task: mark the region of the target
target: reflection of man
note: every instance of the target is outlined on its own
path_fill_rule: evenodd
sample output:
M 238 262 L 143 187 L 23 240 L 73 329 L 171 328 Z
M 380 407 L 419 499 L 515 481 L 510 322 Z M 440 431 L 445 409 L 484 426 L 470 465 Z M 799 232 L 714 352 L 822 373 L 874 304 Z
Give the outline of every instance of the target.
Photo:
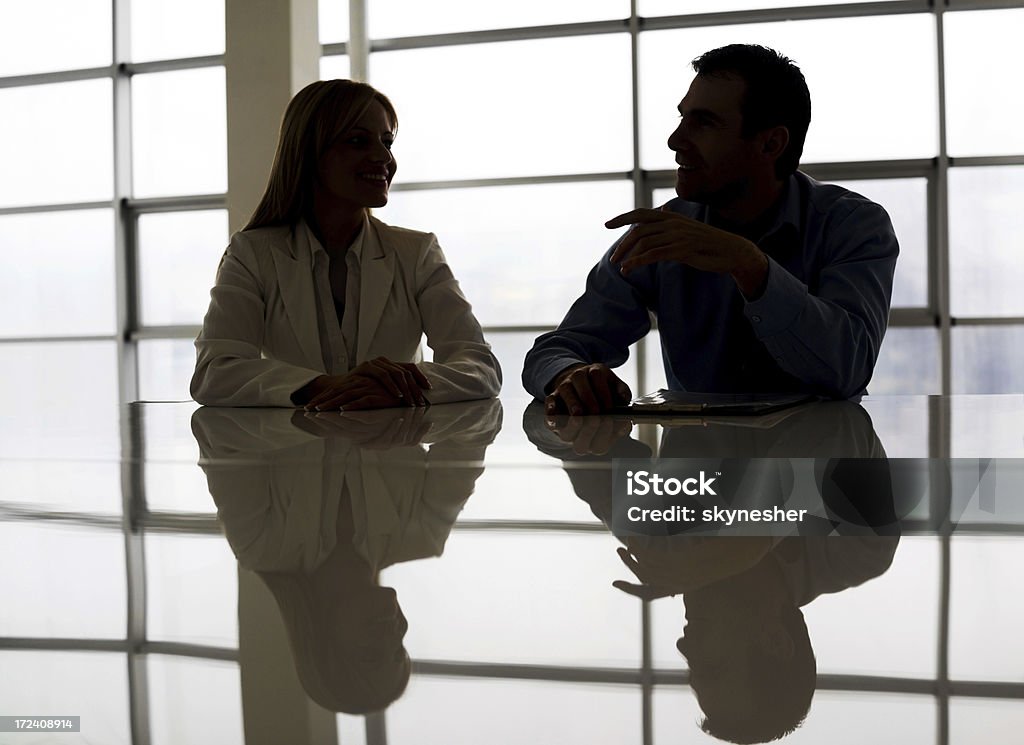
M 650 331 L 650 313 L 658 318 L 667 380 L 671 389 L 710 392 L 810 392 L 843 399 L 863 392 L 870 379 L 886 327 L 898 246 L 889 218 L 880 206 L 837 186 L 821 184 L 796 171 L 810 117 L 810 98 L 802 73 L 789 59 L 761 46 L 733 45 L 707 52 L 692 63 L 697 74 L 679 105 L 680 123 L 667 142 L 677 162 L 676 198 L 659 210 L 635 210 L 608 221 L 608 228 L 635 225 L 591 270 L 583 296 L 576 301 L 557 330 L 539 337 L 527 357 L 522 381 L 529 392 L 545 401 L 548 412 L 597 413 L 629 400 L 629 387 L 610 370 L 627 360 L 629 346 Z

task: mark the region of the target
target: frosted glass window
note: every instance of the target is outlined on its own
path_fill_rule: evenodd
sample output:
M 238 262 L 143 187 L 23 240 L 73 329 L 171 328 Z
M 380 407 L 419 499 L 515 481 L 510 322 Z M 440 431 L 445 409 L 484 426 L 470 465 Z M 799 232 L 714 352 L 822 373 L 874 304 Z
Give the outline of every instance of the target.
M 77 743 L 102 743 L 112 745 L 132 745 L 129 712 L 128 666 L 125 654 L 115 653 L 44 651 L 16 651 L 2 650 L 0 654 L 0 696 L 5 712 L 76 715 L 81 717 L 81 735 L 64 733 L 49 738 L 44 734 L 37 738 L 27 734 L 10 735 L 5 742 L 43 743 L 52 742 Z
M 216 513 L 216 507 L 207 487 L 207 480 L 203 471 L 194 463 L 172 463 L 153 460 L 146 463 L 144 472 L 147 508 L 152 513 L 160 512 L 204 514 L 213 517 Z
M 321 44 L 344 42 L 348 40 L 349 32 L 349 3 L 336 0 L 318 0 L 318 22 L 319 40 Z
M 899 242 L 900 250 L 893 286 L 892 307 L 925 307 L 928 301 L 927 249 L 928 231 L 927 192 L 927 180 L 923 178 L 908 179 L 877 179 L 834 182 L 843 187 L 860 194 L 881 205 L 889 215 Z
M 1019 393 L 1024 391 L 1024 326 L 997 326 L 981 327 L 959 326 L 952 329 L 952 387 L 954 393 Z
M 442 558 L 397 564 L 382 571 L 381 584 L 394 588 L 409 625 L 404 645 L 413 659 L 452 660 L 526 664 L 607 666 L 640 664 L 640 612 L 636 599 L 611 587 L 612 580 L 623 577 L 623 566 L 615 551 L 616 541 L 610 534 L 455 532 L 450 535 Z M 570 489 L 564 498 L 575 499 Z
M 933 745 L 936 741 L 936 700 L 930 696 L 895 695 L 886 693 L 863 693 L 827 691 L 820 690 L 815 693 L 806 721 L 795 732 L 780 741 L 790 745 L 861 745 L 866 742 L 895 743 L 910 745 Z M 688 745 L 720 745 L 723 741 L 703 733 L 697 726 L 704 716 L 689 688 L 660 686 L 655 689 L 653 700 L 653 742 L 660 744 L 684 742 Z
M 34 460 L 0 460 L 0 509 L 17 511 L 72 515 L 103 515 L 115 518 L 120 516 L 122 507 L 120 463 L 112 462 L 70 461 L 45 459 L 48 453 L 44 450 Z
M 154 339 L 138 341 L 139 399 L 143 401 L 191 401 L 189 386 L 196 362 L 196 355 L 193 342 L 189 339 Z
M 930 451 L 930 408 L 928 399 L 917 396 L 887 396 L 871 395 L 862 400 L 862 405 L 871 417 L 873 428 L 881 441 L 889 458 L 934 457 L 938 454 Z
M 389 204 L 376 214 L 388 223 L 435 233 L 481 325 L 512 325 L 557 324 L 584 289 L 586 276 L 623 230 L 606 230 L 603 222 L 632 208 L 632 184 L 624 179 L 620 182 L 602 182 L 394 192 Z M 527 229 L 517 230 L 509 223 L 516 216 L 529 216 Z
M 105 342 L 33 342 L 0 344 L 0 367 L 4 372 L 4 385 L 0 391 L 0 408 L 4 413 L 4 426 L 0 427 L 0 452 L 7 458 L 52 458 L 69 457 L 75 459 L 117 461 L 122 454 L 119 427 L 117 350 L 115 341 Z
M 145 536 L 146 566 L 147 635 L 150 640 L 182 642 L 221 647 L 238 648 L 237 563 L 226 540 L 220 535 L 173 534 L 149 534 Z
M 200 458 L 199 447 L 191 431 L 190 421 L 198 405 L 193 402 L 176 404 L 144 405 L 144 415 L 135 425 L 142 430 L 142 440 L 145 444 L 145 455 L 147 462 L 156 462 L 195 465 Z
M 21 522 L 0 522 L 0 586 L 5 597 L 17 600 L 6 602 L 0 620 L 0 637 L 71 638 L 123 638 L 127 609 L 124 537 L 118 524 L 111 530 Z M 64 714 L 78 714 L 77 709 Z M 0 696 L 6 705 L 10 701 Z
M 937 394 L 941 392 L 939 346 L 939 335 L 937 329 L 929 327 L 913 328 L 889 326 L 883 341 L 873 375 L 868 385 L 868 391 L 872 394 Z
M 936 651 L 938 640 L 940 562 L 938 540 L 930 537 L 902 536 L 889 570 L 856 587 L 820 596 L 802 608 L 816 657 L 819 675 L 832 673 L 927 678 L 936 675 Z M 856 555 L 840 547 L 838 555 L 849 561 L 856 561 Z M 879 614 L 879 608 L 886 608 L 884 620 Z
M 208 742 L 229 745 L 240 745 L 244 744 L 241 687 L 238 665 L 232 662 L 154 655 L 147 658 L 148 672 L 151 742 L 155 745 L 171 745 Z
M 642 165 L 648 169 L 673 169 L 673 155 L 665 143 L 678 122 L 676 108 L 693 78 L 690 60 L 709 50 L 733 43 L 754 43 L 768 46 L 793 59 L 802 69 L 812 96 L 812 118 L 801 162 L 853 161 L 870 159 L 931 157 L 937 154 L 935 43 L 934 19 L 928 14 L 737 25 L 647 32 L 639 37 L 639 51 Z M 901 49 L 900 65 L 894 67 L 887 56 L 864 54 L 864 39 L 870 39 L 872 47 Z
M 489 465 L 476 481 L 476 487 L 459 516 L 459 520 L 554 521 L 600 525 L 588 504 L 575 495 L 571 482 L 561 466 L 561 461 L 541 453 L 534 448 L 535 455 L 531 460 L 537 467 L 525 468 L 520 464 L 508 466 Z M 516 419 L 521 411 L 511 411 L 506 415 Z M 523 437 L 521 428 L 517 434 Z
M 1024 458 L 1024 422 L 1020 415 L 1020 391 L 1013 395 L 980 399 L 973 397 L 955 397 L 951 399 L 951 453 L 953 458 Z M 1002 492 L 1002 486 L 997 482 L 996 496 Z M 1012 482 L 1008 480 L 1004 485 L 1009 487 Z M 1018 498 L 1017 504 L 1024 505 Z
M 414 181 L 511 176 L 533 176 L 627 170 L 632 167 L 631 141 L 630 44 L 626 33 L 596 36 L 522 41 L 377 53 L 370 56 L 370 82 L 384 92 L 396 106 L 400 125 L 395 151 L 398 164 L 397 179 Z
M 343 79 L 349 79 L 351 74 L 350 69 L 350 58 L 346 55 L 334 55 L 330 56 L 325 56 L 320 58 L 320 80 Z
M 687 0 L 683 2 L 676 0 L 638 0 L 638 14 L 645 17 L 684 15 L 715 12 L 738 11 L 811 6 L 840 5 L 849 4 L 858 0 Z M 894 0 L 881 0 L 881 2 L 891 2 Z
M 667 389 L 668 386 L 661 346 L 660 331 L 653 330 L 647 335 L 645 346 L 646 380 L 642 390 L 638 389 L 633 391 L 635 395 L 642 395 L 662 389 Z
M 953 745 L 971 745 L 982 742 L 1012 742 L 1024 728 L 1024 702 L 1017 700 L 1005 700 L 962 698 L 953 697 L 950 702 L 950 735 L 949 742 Z
M 404 696 L 387 711 L 387 741 L 393 745 L 442 742 L 452 745 L 473 745 L 484 742 L 494 745 L 528 743 L 641 742 L 642 736 L 640 686 L 601 685 L 518 680 L 464 679 L 413 675 Z
M 952 168 L 949 173 L 949 208 L 951 311 L 954 316 L 995 316 L 1024 315 L 1024 295 L 1019 291 L 1024 279 L 1024 264 L 1021 260 L 1021 235 L 1024 230 L 1024 215 L 1019 208 L 1024 202 L 1024 167 Z
M 0 180 L 0 207 L 108 200 L 113 194 L 113 159 L 112 88 L 110 79 L 100 79 L 0 89 L 0 110 L 5 113 L 0 119 L 0 160 L 5 175 Z
M 222 54 L 225 48 L 225 33 L 224 0 L 130 0 L 131 38 L 131 49 L 133 61 L 143 61 Z
M 957 12 L 944 14 L 947 132 L 948 152 L 954 156 L 975 156 L 1024 153 L 1024 132 L 1019 125 L 1024 116 L 1024 98 L 1010 92 L 1015 86 L 1013 72 L 1024 68 L 1024 52 L 1019 41 L 1024 34 L 1024 9 Z
M 1020 592 L 1020 566 L 1024 556 L 1024 540 L 1019 537 L 953 537 L 951 557 L 951 599 L 949 669 L 950 677 L 955 680 L 1021 681 L 1024 661 L 1024 640 L 1019 632 L 1024 622 L 1024 596 Z
M 227 183 L 225 73 L 223 66 L 198 69 L 137 75 L 132 78 L 132 117 L 134 196 L 144 197 L 225 192 Z
M 141 321 L 145 325 L 170 325 L 201 324 L 207 309 L 219 262 L 229 238 L 227 210 L 205 210 L 176 213 L 141 214 L 138 220 Z
M 115 334 L 114 218 L 111 209 L 7 215 L 0 217 L 0 263 L 5 268 L 0 275 L 0 337 L 61 336 Z
M 46 2 L 22 3 L 13 1 L 2 4 L 4 21 L 0 28 L 0 77 L 60 70 L 96 67 L 110 64 L 112 47 L 111 40 L 111 0 L 50 0 Z
M 371 38 L 402 37 L 455 32 L 604 20 L 629 17 L 630 9 L 628 0 L 588 0 L 584 2 L 569 2 L 553 3 L 546 0 L 520 0 L 514 3 L 481 3 L 476 0 L 436 0 L 430 3 L 423 3 L 416 0 L 368 0 L 369 34 Z

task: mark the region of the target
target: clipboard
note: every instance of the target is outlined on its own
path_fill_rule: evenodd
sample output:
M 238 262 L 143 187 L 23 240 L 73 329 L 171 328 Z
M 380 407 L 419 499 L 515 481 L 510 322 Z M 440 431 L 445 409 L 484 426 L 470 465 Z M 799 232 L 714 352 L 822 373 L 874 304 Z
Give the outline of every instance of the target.
M 631 415 L 684 416 L 757 416 L 773 413 L 809 402 L 821 400 L 819 396 L 806 393 L 766 393 L 742 394 L 685 392 L 662 389 L 638 398 L 619 410 Z

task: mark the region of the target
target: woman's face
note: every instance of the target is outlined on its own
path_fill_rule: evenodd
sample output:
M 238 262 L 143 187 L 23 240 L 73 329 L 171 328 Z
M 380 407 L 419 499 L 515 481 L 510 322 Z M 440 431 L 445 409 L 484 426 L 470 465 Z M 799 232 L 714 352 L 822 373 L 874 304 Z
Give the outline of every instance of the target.
M 316 189 L 318 202 L 329 208 L 355 210 L 383 206 L 387 203 L 389 187 L 397 168 L 391 149 L 395 137 L 394 125 L 383 106 L 375 99 L 366 111 L 349 130 L 340 134 L 323 155 L 319 165 Z

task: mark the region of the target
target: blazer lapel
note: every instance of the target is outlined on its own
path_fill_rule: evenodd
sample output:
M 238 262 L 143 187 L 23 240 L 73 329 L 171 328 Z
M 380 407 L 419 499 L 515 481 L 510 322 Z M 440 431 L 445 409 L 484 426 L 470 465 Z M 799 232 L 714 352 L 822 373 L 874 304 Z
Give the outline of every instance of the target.
M 319 329 L 315 303 L 308 230 L 304 222 L 298 224 L 291 236 L 291 257 L 277 250 L 273 254 L 281 295 L 291 327 L 310 368 L 323 369 L 323 357 L 319 339 Z
M 390 294 L 394 275 L 394 252 L 385 249 L 376 224 L 371 219 L 368 223 L 362 255 L 358 329 L 357 356 L 356 363 L 367 360 L 372 343 Z

